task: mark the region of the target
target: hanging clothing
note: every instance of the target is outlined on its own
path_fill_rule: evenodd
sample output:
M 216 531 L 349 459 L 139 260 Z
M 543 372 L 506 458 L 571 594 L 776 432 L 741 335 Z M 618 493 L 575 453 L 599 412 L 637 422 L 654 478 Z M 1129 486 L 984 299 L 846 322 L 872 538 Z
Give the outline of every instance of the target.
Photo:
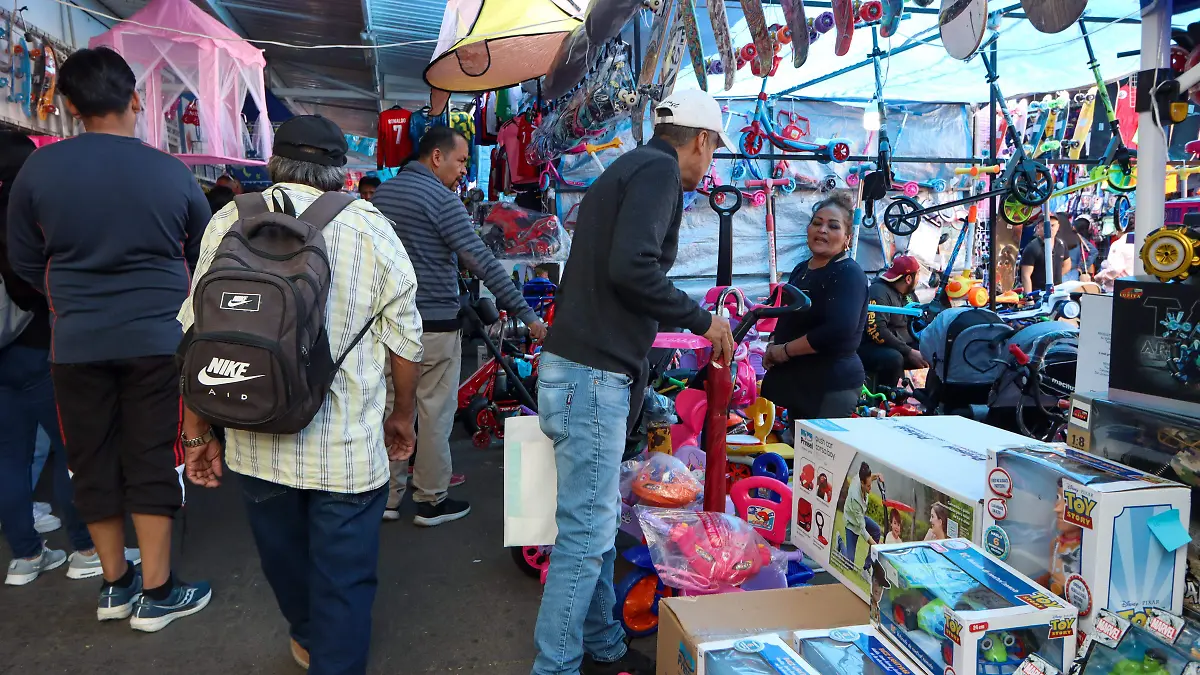
M 529 159 L 527 151 L 531 144 L 534 126 L 527 115 L 520 115 L 501 126 L 497 137 L 498 142 L 504 149 L 506 154 L 511 183 L 516 185 L 523 184 L 537 183 L 540 178 L 540 168 Z
M 410 137 L 409 130 L 412 112 L 398 107 L 394 107 L 380 114 L 378 124 L 377 165 L 378 169 L 398 167 L 412 155 L 415 147 Z

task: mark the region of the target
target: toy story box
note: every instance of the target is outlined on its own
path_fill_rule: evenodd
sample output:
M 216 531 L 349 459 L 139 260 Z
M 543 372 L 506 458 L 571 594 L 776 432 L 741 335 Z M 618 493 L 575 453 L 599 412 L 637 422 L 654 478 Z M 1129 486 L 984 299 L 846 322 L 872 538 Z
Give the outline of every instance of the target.
M 922 675 L 922 670 L 890 642 L 888 638 L 871 625 L 861 625 L 830 629 L 798 631 L 793 634 L 792 646 L 804 661 L 821 675 Z
M 1144 624 L 1135 624 L 1108 610 L 1099 610 L 1095 622 L 1095 628 L 1083 643 L 1070 675 L 1197 675 L 1200 671 L 1200 629 L 1194 624 L 1177 615 L 1151 608 L 1146 610 Z
M 1077 609 L 964 538 L 877 546 L 872 549 L 873 579 L 871 621 L 929 675 L 1015 675 L 1054 675 L 1069 667 L 1076 654 Z
M 1177 613 L 1182 612 L 1189 535 L 1190 491 L 1186 486 L 1059 444 L 997 449 L 990 454 L 982 548 L 1077 607 L 1082 634 L 1090 633 L 1098 610 L 1107 609 L 1138 623 L 1144 622 L 1146 607 Z
M 870 545 L 959 537 L 978 541 L 982 531 L 982 505 L 989 447 L 1014 445 L 1030 440 L 1025 437 L 958 416 L 867 418 L 798 421 L 795 446 L 792 542 L 866 601 L 871 587 L 868 558 Z
M 760 635 L 702 643 L 698 647 L 695 675 L 822 675 L 811 669 L 779 634 L 770 633 Z

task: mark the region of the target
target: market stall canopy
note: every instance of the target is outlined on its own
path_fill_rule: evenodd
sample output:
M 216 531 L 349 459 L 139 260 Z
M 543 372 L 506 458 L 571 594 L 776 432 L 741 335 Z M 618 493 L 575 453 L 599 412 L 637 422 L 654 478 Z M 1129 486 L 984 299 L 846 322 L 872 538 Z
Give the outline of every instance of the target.
M 154 0 L 127 20 L 89 41 L 89 47 L 108 46 L 120 53 L 134 70 L 145 113 L 139 120 L 138 134 L 147 144 L 175 155 L 188 164 L 263 164 L 271 149 L 271 124 L 264 113 L 251 131 L 242 115 L 243 104 L 248 94 L 261 112 L 266 110 L 264 76 L 265 60 L 260 50 L 187 0 Z M 170 147 L 167 126 L 173 122 L 166 117 L 186 91 L 196 97 L 200 140 L 191 143 L 186 152 Z M 248 157 L 244 137 L 252 139 L 252 156 Z
M 937 14 L 914 14 L 902 22 L 895 37 L 880 40 L 880 49 L 893 52 L 918 42 L 929 41 L 887 58 L 881 62 L 886 101 L 981 103 L 991 98 L 984 68 L 978 57 L 965 62 L 949 57 L 939 40 Z M 999 85 L 1007 97 L 1087 86 L 1094 82 L 1088 66 L 1088 56 L 1078 27 L 1056 34 L 1041 34 L 1024 18 L 1002 18 L 997 42 Z M 798 70 L 792 67 L 790 58 L 784 58 L 768 85 L 768 94 L 784 91 L 866 60 L 872 49 L 870 30 L 856 31 L 850 51 L 845 57 L 833 56 L 833 31 L 813 42 L 806 64 Z M 1138 71 L 1141 30 L 1139 23 L 1088 23 L 1102 74 L 1110 81 Z M 873 97 L 875 86 L 870 63 L 863 67 L 798 90 L 794 95 L 828 100 L 867 101 Z M 1126 0 L 1090 0 L 1086 16 L 1137 21 L 1140 9 Z M 710 83 L 710 92 L 719 97 L 755 97 L 762 83 L 747 67 L 738 71 L 735 86 L 728 93 Z M 736 23 L 731 31 L 735 48 L 751 41 L 745 19 Z M 676 88 L 696 88 L 695 75 L 685 65 Z M 768 23 L 785 23 L 780 6 L 766 6 Z M 992 0 L 991 9 L 1020 8 L 1017 0 Z M 1200 11 L 1175 16 L 1175 26 L 1200 19 Z M 784 47 L 783 56 L 790 56 L 790 47 Z M 809 13 L 814 16 L 820 9 L 812 8 Z M 1132 54 L 1118 58 L 1121 52 Z
M 500 89 L 545 75 L 555 53 L 566 34 L 580 24 L 582 9 L 572 0 L 448 0 L 434 56 L 424 72 L 424 79 L 433 89 L 432 105 L 434 114 L 440 113 L 449 97 L 448 92 L 474 92 Z

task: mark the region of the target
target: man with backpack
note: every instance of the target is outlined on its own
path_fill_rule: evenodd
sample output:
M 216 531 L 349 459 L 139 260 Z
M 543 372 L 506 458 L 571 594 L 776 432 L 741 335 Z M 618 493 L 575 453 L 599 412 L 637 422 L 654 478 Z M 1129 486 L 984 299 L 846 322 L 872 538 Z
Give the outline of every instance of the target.
M 267 169 L 275 185 L 263 194 L 242 195 L 213 219 L 205 234 L 191 294 L 177 316 L 186 332 L 181 348 L 184 404 L 183 439 L 188 479 L 201 486 L 216 487 L 227 467 L 237 474 L 264 572 L 290 629 L 292 658 L 313 673 L 366 673 L 379 544 L 379 529 L 387 495 L 389 460 L 405 461 L 415 449 L 415 391 L 422 352 L 420 319 L 416 307 L 416 278 L 407 255 L 390 222 L 369 203 L 339 192 L 344 183 L 347 143 L 337 124 L 319 116 L 298 116 L 279 126 Z M 225 461 L 209 424 L 226 428 Z M 394 411 L 385 418 L 389 377 L 395 393 Z
M 182 583 L 171 574 L 172 519 L 184 502 L 180 424 L 179 376 L 173 357 L 181 336 L 174 314 L 188 291 L 189 277 L 200 251 L 200 239 L 211 215 L 205 195 L 189 169 L 177 159 L 143 143 L 134 133 L 142 108 L 133 71 L 119 54 L 104 47 L 77 50 L 62 64 L 57 77 L 69 114 L 81 120 L 86 133 L 42 148 L 30 156 L 13 182 L 8 205 L 8 253 L 15 273 L 45 296 L 51 315 L 51 375 L 61 431 L 73 477 L 76 507 L 98 551 L 103 578 L 96 612 L 99 621 L 130 618 L 131 628 L 152 632 L 204 608 L 212 595 L 207 583 Z M 141 571 L 124 547 L 126 514 L 133 520 L 142 559 Z M 134 196 L 128 188 L 135 181 L 141 189 Z

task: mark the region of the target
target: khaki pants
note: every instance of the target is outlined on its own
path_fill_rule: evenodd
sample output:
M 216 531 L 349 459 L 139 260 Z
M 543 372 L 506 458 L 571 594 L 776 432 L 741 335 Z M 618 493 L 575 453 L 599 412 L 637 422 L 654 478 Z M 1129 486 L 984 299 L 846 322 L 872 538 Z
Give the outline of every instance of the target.
M 460 381 L 461 359 L 461 331 L 451 332 L 425 333 L 422 338 L 424 353 L 416 392 L 417 418 L 417 440 L 413 472 L 414 502 L 440 503 L 446 496 L 452 473 L 452 462 L 449 442 L 457 406 L 457 389 Z M 407 485 L 407 462 L 391 462 L 391 479 L 387 509 L 397 508 L 402 501 Z

